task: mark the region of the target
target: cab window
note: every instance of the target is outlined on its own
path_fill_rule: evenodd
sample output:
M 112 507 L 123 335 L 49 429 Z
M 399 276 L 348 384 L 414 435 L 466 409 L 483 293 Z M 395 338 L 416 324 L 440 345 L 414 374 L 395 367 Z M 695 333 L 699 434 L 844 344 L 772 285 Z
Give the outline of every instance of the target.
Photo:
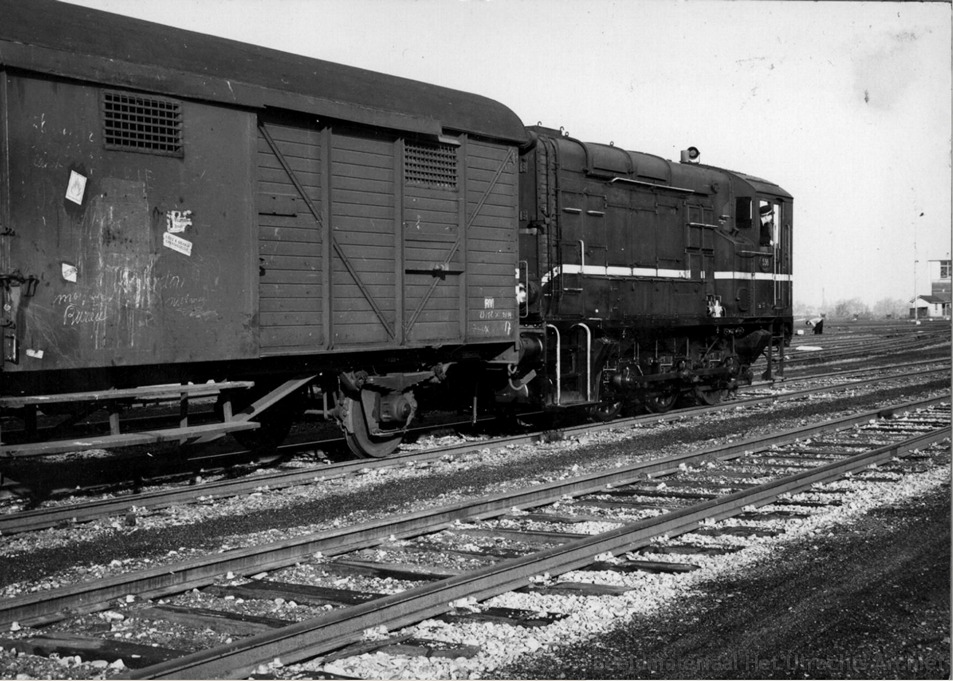
M 778 241 L 779 209 L 778 205 L 768 201 L 762 200 L 759 203 L 759 216 L 761 225 L 759 243 L 760 246 L 770 246 L 775 245 Z
M 750 229 L 752 225 L 752 199 L 749 197 L 736 197 L 735 221 L 737 229 Z

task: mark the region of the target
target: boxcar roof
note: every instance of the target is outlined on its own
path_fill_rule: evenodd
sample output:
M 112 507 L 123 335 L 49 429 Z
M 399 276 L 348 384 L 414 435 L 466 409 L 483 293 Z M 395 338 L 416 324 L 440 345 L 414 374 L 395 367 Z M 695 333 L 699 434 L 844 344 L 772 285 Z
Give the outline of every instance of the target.
M 521 121 L 510 109 L 491 99 L 442 87 L 175 28 L 51 0 L 0 0 L 0 65 L 113 86 L 250 107 L 273 107 L 429 135 L 455 131 L 521 143 L 527 139 Z

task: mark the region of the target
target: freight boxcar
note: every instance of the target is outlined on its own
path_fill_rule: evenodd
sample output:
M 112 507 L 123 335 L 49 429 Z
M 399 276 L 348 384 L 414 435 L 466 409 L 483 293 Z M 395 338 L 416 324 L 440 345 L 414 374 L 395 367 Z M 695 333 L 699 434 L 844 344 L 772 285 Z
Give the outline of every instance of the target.
M 76 415 L 103 405 L 111 414 L 113 443 L 126 443 L 117 416 L 128 401 L 219 392 L 224 422 L 213 427 L 184 425 L 161 434 L 161 439 L 192 438 L 249 429 L 259 420 L 280 436 L 297 408 L 286 399 L 303 393 L 324 396 L 356 452 L 378 456 L 391 452 L 416 411 L 415 387 L 444 379 L 447 365 L 463 361 L 512 363 L 519 331 L 514 275 L 517 269 L 518 149 L 527 139 L 521 122 L 507 107 L 483 97 L 46 0 L 0 0 L 0 324 L 2 328 L 2 409 L 34 427 L 37 413 Z M 57 451 L 49 442 L 40 450 L 5 445 L 5 452 Z

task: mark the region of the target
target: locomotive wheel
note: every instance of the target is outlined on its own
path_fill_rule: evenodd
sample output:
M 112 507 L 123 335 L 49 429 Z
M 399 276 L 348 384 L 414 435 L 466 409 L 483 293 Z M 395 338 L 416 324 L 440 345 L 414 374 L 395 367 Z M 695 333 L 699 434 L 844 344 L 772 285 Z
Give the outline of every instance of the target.
M 727 391 L 724 389 L 712 389 L 696 388 L 695 393 L 697 402 L 701 405 L 712 406 L 721 403 Z
M 610 401 L 602 402 L 590 409 L 590 416 L 595 420 L 605 422 L 610 421 L 618 417 L 622 411 L 623 403 L 620 399 L 617 401 Z
M 653 395 L 644 399 L 644 404 L 647 410 L 653 413 L 665 413 L 672 409 L 675 405 L 679 396 L 679 392 L 674 390 L 670 392 Z
M 402 433 L 386 437 L 371 435 L 369 431 L 363 408 L 360 401 L 347 397 L 344 403 L 344 426 L 346 443 L 351 452 L 362 458 L 382 458 L 390 455 L 397 449 L 402 439 Z

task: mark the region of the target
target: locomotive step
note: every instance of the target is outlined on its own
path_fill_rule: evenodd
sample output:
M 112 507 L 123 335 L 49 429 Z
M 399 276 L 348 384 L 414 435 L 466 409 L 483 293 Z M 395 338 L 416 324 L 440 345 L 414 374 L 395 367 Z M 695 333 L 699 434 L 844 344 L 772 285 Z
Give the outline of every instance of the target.
M 24 456 L 41 455 L 99 448 L 111 448 L 195 439 L 202 437 L 224 434 L 236 431 L 257 429 L 259 424 L 253 421 L 243 420 L 149 431 L 127 433 L 89 438 L 0 446 L 0 458 L 8 456 Z

